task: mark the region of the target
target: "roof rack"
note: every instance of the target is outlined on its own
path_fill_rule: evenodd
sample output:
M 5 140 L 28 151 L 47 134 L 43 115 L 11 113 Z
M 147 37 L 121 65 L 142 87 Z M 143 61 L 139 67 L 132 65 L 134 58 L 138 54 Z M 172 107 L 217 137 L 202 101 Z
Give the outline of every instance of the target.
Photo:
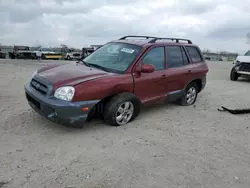
M 130 37 L 133 38 L 143 38 L 147 39 L 152 38 L 154 39 L 158 37 L 147 36 L 143 36 L 139 35 L 135 36 L 137 35 L 127 35 L 129 36 L 125 36 L 119 39 L 120 40 L 125 40 L 125 39 Z
M 191 40 L 187 39 L 175 38 L 155 38 L 151 40 L 150 39 L 149 43 L 154 43 L 158 40 L 162 40 L 165 39 L 175 41 L 177 43 L 179 43 L 180 40 L 188 42 L 190 44 L 192 44 Z
M 120 40 L 124 40 L 129 37 L 136 38 L 143 38 L 147 39 L 152 38 L 148 43 L 154 43 L 158 40 L 162 40 L 165 39 L 175 41 L 177 43 L 179 43 L 180 40 L 188 42 L 188 44 L 192 44 L 192 41 L 188 39 L 174 38 L 162 38 L 150 36 L 143 36 L 137 35 L 139 36 L 133 35 L 129 36 L 131 35 L 127 36 L 125 36 L 119 39 Z

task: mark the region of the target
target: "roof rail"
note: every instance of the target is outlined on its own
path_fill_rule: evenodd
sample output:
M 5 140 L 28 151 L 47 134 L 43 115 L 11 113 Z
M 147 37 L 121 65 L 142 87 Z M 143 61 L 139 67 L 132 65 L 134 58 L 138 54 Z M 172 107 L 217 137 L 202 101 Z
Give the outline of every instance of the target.
M 147 43 L 154 43 L 158 40 L 162 40 L 165 39 L 175 41 L 177 43 L 179 43 L 179 40 L 186 41 L 190 44 L 192 44 L 191 40 L 187 39 L 175 38 L 160 38 L 156 37 L 154 38 Z
M 154 43 L 158 40 L 162 40 L 165 39 L 175 41 L 177 43 L 179 43 L 180 40 L 188 42 L 190 44 L 192 44 L 192 41 L 188 39 L 174 38 L 162 38 L 150 36 L 133 35 L 132 35 L 127 35 L 129 36 L 125 36 L 119 39 L 120 40 L 125 40 L 125 39 L 130 37 L 133 38 L 143 38 L 147 39 L 151 38 L 151 40 L 147 43 Z
M 129 36 L 125 36 L 119 39 L 120 40 L 124 40 L 129 37 L 134 38 L 143 38 L 147 39 L 151 38 L 156 39 L 157 37 L 148 36 L 144 36 L 138 35 L 139 36 L 133 35 L 127 35 Z

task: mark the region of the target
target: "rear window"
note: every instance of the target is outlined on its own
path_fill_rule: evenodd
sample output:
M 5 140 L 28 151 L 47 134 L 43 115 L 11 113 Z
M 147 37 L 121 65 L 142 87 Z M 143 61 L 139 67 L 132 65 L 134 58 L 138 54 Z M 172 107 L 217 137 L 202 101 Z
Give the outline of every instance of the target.
M 196 63 L 199 62 L 203 61 L 202 57 L 200 53 L 196 47 L 190 46 L 186 46 L 186 48 L 192 60 L 192 62 Z

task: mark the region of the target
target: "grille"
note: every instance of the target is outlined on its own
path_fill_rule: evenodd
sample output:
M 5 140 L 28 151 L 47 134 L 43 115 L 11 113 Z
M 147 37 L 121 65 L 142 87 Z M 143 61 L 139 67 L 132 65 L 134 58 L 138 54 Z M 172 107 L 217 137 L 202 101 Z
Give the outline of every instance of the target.
M 74 53 L 73 56 L 80 56 L 80 54 L 78 53 Z
M 250 72 L 250 63 L 242 63 L 242 64 L 239 70 L 242 71 Z
M 44 95 L 46 95 L 48 91 L 48 87 L 44 84 L 34 79 L 32 79 L 30 84 L 32 85 L 30 86 L 39 92 Z

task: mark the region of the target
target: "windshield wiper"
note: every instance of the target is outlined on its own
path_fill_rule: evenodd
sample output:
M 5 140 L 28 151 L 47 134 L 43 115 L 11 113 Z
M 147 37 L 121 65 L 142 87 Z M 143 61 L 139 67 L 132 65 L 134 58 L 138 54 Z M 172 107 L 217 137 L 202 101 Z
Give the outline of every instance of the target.
M 89 67 L 90 67 L 89 63 L 86 62 L 82 60 L 80 60 L 75 63 L 77 63 L 81 62 L 85 65 Z
M 96 64 L 89 63 L 88 65 L 92 67 L 93 67 L 103 70 L 107 72 L 109 72 L 107 69 L 107 68 L 101 66 Z

